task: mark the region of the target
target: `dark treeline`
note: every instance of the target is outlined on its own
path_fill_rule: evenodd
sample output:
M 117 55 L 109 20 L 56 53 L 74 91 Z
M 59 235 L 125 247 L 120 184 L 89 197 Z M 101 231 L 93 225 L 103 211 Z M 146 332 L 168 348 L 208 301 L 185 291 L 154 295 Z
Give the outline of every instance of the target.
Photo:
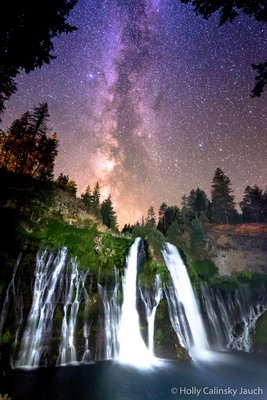
M 49 133 L 48 125 L 49 117 L 48 104 L 44 103 L 23 114 L 11 124 L 11 126 L 4 131 L 0 131 L 0 166 L 1 170 L 41 182 L 60 189 L 75 197 L 77 193 L 77 185 L 75 181 L 69 178 L 69 176 L 61 173 L 56 180 L 53 180 L 54 165 L 58 147 L 58 141 L 56 133 Z M 87 211 L 92 214 L 105 225 L 112 229 L 117 229 L 117 219 L 110 195 L 104 201 L 100 201 L 101 196 L 99 183 L 97 183 L 91 192 L 90 185 L 80 197 Z
M 242 201 L 239 203 L 241 215 L 237 211 L 230 178 L 221 169 L 217 167 L 211 185 L 211 198 L 200 188 L 192 189 L 187 196 L 183 196 L 180 208 L 176 205 L 170 206 L 163 202 L 160 206 L 157 219 L 153 206 L 149 207 L 146 219 L 134 225 L 126 224 L 121 232 L 132 232 L 135 227 L 147 225 L 156 228 L 166 236 L 170 227 L 175 223 L 179 232 L 201 229 L 202 224 L 208 223 L 219 224 L 232 224 L 244 222 L 249 223 L 267 223 L 267 192 L 256 185 L 246 187 Z M 53 182 L 53 172 L 58 146 L 57 134 L 49 132 L 48 125 L 49 118 L 48 105 L 44 103 L 23 114 L 12 123 L 10 127 L 0 133 L 0 168 L 9 172 L 26 176 L 42 182 L 48 182 L 76 197 L 77 193 L 77 183 L 62 173 Z M 111 229 L 117 229 L 117 219 L 110 195 L 102 203 L 99 182 L 92 189 L 89 185 L 81 195 L 81 199 L 87 211 L 93 215 Z
M 214 175 L 211 186 L 211 201 L 203 190 L 199 188 L 191 190 L 189 194 L 182 197 L 181 207 L 175 206 L 169 206 L 164 202 L 160 205 L 158 213 L 158 222 L 156 225 L 156 214 L 153 206 L 149 207 L 146 219 L 133 225 L 127 223 L 123 228 L 122 232 L 133 232 L 136 226 L 142 226 L 149 224 L 156 228 L 166 236 L 169 230 L 175 227 L 176 231 L 182 233 L 188 230 L 192 235 L 195 230 L 201 232 L 203 224 L 225 224 L 248 223 L 267 223 L 267 191 L 264 192 L 258 185 L 247 186 L 244 192 L 244 196 L 242 200 L 239 204 L 241 212 L 239 214 L 237 210 L 230 179 L 221 168 L 217 168 Z

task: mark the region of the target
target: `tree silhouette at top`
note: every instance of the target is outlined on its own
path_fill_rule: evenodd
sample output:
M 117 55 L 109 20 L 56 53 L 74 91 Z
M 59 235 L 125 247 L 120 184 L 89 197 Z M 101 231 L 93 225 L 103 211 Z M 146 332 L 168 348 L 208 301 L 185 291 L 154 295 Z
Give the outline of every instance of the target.
M 247 16 L 255 18 L 256 21 L 261 22 L 267 22 L 267 0 L 179 0 L 183 3 L 192 4 L 196 13 L 206 19 L 215 13 L 219 13 L 220 19 L 219 25 L 223 25 L 227 22 L 232 22 L 238 15 L 243 14 Z M 263 92 L 264 88 L 267 83 L 267 60 L 257 65 L 252 64 L 252 68 L 259 74 L 255 78 L 255 86 L 252 92 L 252 96 L 260 96 Z
M 247 186 L 245 190 L 243 199 L 240 203 L 240 207 L 242 211 L 243 217 L 244 222 L 264 222 L 264 195 L 263 190 L 256 185 L 252 186 L 254 187 Z
M 53 173 L 55 158 L 57 154 L 58 142 L 56 133 L 48 134 L 48 129 L 47 124 L 49 117 L 48 107 L 47 103 L 41 103 L 31 111 L 24 113 L 20 118 L 16 119 L 6 131 L 1 133 L 0 140 L 0 168 L 19 174 L 24 174 L 42 180 L 51 180 L 53 177 Z
M 2 4 L 0 15 L 0 114 L 4 109 L 4 103 L 16 90 L 16 84 L 15 77 L 22 69 L 27 73 L 45 64 L 49 64 L 51 60 L 55 58 L 53 53 L 54 47 L 52 41 L 53 38 L 65 33 L 74 31 L 77 27 L 71 26 L 66 20 L 78 0 L 41 0 L 37 1 L 21 0 L 9 0 Z
M 235 216 L 235 208 L 234 197 L 232 194 L 231 182 L 229 178 L 225 174 L 223 170 L 219 168 L 217 168 L 214 175 L 212 183 L 211 197 L 212 203 L 212 209 L 214 222 L 225 224 L 226 223 L 230 223 Z
M 117 229 L 117 220 L 116 213 L 114 210 L 110 194 L 108 197 L 108 198 L 103 201 L 101 205 L 101 215 L 103 224 L 112 229 Z

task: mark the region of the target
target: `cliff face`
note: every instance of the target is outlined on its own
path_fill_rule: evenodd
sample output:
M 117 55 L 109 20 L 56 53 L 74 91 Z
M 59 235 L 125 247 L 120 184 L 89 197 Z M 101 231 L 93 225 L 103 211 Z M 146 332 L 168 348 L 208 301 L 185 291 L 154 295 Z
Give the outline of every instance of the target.
M 235 272 L 246 271 L 267 273 L 267 225 L 252 224 L 250 225 L 222 226 L 213 227 L 208 233 L 208 240 L 212 256 L 212 261 L 215 263 L 219 270 L 219 275 L 230 275 Z

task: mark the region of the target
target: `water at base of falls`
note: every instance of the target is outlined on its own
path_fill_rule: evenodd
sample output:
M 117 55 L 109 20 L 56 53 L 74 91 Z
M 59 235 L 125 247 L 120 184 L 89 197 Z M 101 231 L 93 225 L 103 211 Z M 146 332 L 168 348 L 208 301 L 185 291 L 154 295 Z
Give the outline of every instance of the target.
M 240 353 L 231 354 L 225 353 L 225 359 L 212 364 L 202 362 L 198 365 L 192 362 L 172 361 L 166 361 L 162 367 L 146 371 L 141 370 L 109 361 L 104 361 L 89 365 L 48 368 L 30 371 L 22 371 L 14 370 L 5 376 L 1 377 L 0 384 L 0 393 L 8 393 L 11 399 L 30 400 L 56 400 L 60 399 L 69 400 L 210 400 L 266 400 L 267 387 L 266 376 L 266 357 L 254 354 Z M 251 395 L 239 394 L 246 389 L 253 390 Z M 198 396 L 195 394 L 198 388 Z
M 123 281 L 123 300 L 119 333 L 119 355 L 117 359 L 118 361 L 141 368 L 147 368 L 151 367 L 159 362 L 151 353 L 145 343 L 140 333 L 139 316 L 136 307 L 136 295 L 137 287 L 136 283 L 137 279 L 138 251 L 141 239 L 137 238 L 131 248 L 127 260 L 126 272 Z

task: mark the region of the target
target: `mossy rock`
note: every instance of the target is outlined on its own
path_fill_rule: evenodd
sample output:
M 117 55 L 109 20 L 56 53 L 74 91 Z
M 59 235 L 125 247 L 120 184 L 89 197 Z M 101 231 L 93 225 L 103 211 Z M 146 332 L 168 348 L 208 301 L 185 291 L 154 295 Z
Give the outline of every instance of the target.
M 255 332 L 252 338 L 253 344 L 258 345 L 263 345 L 267 346 L 267 312 L 265 312 L 258 320 L 256 324 L 256 327 Z

